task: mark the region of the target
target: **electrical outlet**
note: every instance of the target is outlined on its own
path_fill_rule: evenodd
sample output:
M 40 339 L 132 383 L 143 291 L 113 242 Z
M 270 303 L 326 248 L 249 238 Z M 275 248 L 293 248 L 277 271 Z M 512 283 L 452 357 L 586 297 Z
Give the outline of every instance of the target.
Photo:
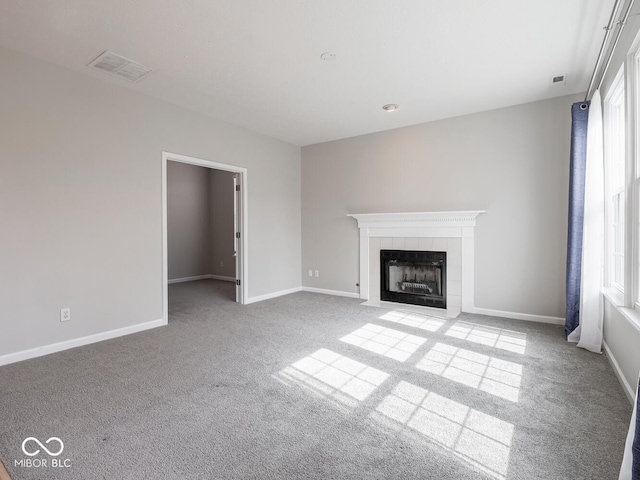
M 220 267 L 223 267 L 224 266 L 224 262 L 222 261 L 220 261 Z
M 69 308 L 64 308 L 60 310 L 60 321 L 63 322 L 69 321 L 71 318 L 71 309 Z
M 311 277 L 313 276 L 313 272 L 312 270 L 308 270 L 308 276 Z
M 315 270 L 315 277 L 319 277 L 319 270 Z

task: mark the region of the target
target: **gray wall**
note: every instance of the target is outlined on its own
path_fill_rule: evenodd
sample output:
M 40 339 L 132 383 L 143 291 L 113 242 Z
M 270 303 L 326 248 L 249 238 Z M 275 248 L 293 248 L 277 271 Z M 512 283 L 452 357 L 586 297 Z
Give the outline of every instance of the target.
M 619 368 L 618 374 L 627 382 L 628 386 L 634 393 L 637 389 L 640 364 L 640 332 L 638 326 L 633 325 L 629 319 L 624 316 L 609 299 L 605 296 L 604 305 L 604 339 Z
M 211 217 L 209 175 L 209 169 L 184 163 L 168 161 L 167 166 L 167 239 L 168 261 L 168 279 L 175 279 L 210 274 L 211 270 L 212 245 L 211 236 Z
M 359 250 L 357 223 L 347 213 L 466 210 L 488 210 L 477 221 L 476 235 L 475 306 L 488 309 L 563 318 L 565 310 L 565 277 L 570 121 L 570 105 L 580 97 L 572 96 L 527 104 L 305 147 L 302 151 L 302 199 L 303 285 L 357 293 Z M 304 274 L 309 269 L 320 270 L 320 278 L 311 278 Z
M 233 237 L 234 233 L 234 206 L 233 173 L 174 161 L 167 161 L 167 227 L 168 279 L 175 279 L 212 274 L 225 277 L 236 278 Z
M 162 217 L 161 152 L 167 151 L 248 168 L 249 274 L 247 285 L 250 298 L 300 286 L 300 148 L 83 75 L 8 50 L 0 49 L 0 93 L 0 142 L 2 146 L 0 184 L 0 306 L 0 355 L 148 322 L 162 318 Z M 59 323 L 59 310 L 70 306 L 73 320 Z
M 640 327 L 632 325 L 629 320 L 619 311 L 609 298 L 605 296 L 604 323 L 604 340 L 620 369 L 619 373 L 634 391 L 637 389 L 640 366 Z M 604 101 L 615 77 L 623 63 L 640 29 L 640 5 L 636 4 L 633 13 L 629 18 L 617 49 L 601 88 L 601 96 Z M 630 258 L 626 262 L 630 265 Z

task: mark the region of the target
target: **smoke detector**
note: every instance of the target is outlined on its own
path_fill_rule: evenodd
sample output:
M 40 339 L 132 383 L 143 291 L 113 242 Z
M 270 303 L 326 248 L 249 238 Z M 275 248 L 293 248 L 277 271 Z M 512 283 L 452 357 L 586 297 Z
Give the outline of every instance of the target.
M 98 70 L 121 78 L 133 83 L 137 82 L 149 75 L 153 70 L 149 67 L 109 51 L 105 51 L 88 65 L 88 66 Z
M 392 112 L 398 109 L 398 105 L 396 104 L 387 104 L 383 106 L 382 109 L 388 112 Z

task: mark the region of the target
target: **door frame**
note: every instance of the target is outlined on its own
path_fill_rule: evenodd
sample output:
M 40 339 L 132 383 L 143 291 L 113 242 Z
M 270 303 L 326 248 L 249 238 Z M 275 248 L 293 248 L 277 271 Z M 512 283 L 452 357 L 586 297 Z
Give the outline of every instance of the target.
M 163 286 L 163 317 L 164 323 L 168 323 L 168 259 L 167 236 L 167 161 L 173 161 L 236 173 L 240 175 L 241 183 L 241 191 L 240 220 L 239 224 L 241 248 L 239 253 L 241 269 L 236 270 L 236 279 L 240 281 L 240 287 L 239 304 L 245 304 L 248 297 L 248 288 L 247 284 L 249 263 L 248 254 L 248 175 L 247 168 L 179 154 L 162 151 L 162 247 L 163 253 L 162 264 Z

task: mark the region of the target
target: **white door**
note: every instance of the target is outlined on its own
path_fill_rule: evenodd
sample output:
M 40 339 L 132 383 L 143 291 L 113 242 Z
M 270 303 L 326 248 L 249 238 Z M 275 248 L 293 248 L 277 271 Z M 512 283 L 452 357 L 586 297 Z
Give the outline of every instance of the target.
M 242 303 L 242 293 L 243 289 L 242 280 L 242 252 L 241 229 L 242 221 L 241 217 L 242 207 L 242 174 L 237 172 L 234 176 L 234 249 L 236 280 L 236 303 Z

